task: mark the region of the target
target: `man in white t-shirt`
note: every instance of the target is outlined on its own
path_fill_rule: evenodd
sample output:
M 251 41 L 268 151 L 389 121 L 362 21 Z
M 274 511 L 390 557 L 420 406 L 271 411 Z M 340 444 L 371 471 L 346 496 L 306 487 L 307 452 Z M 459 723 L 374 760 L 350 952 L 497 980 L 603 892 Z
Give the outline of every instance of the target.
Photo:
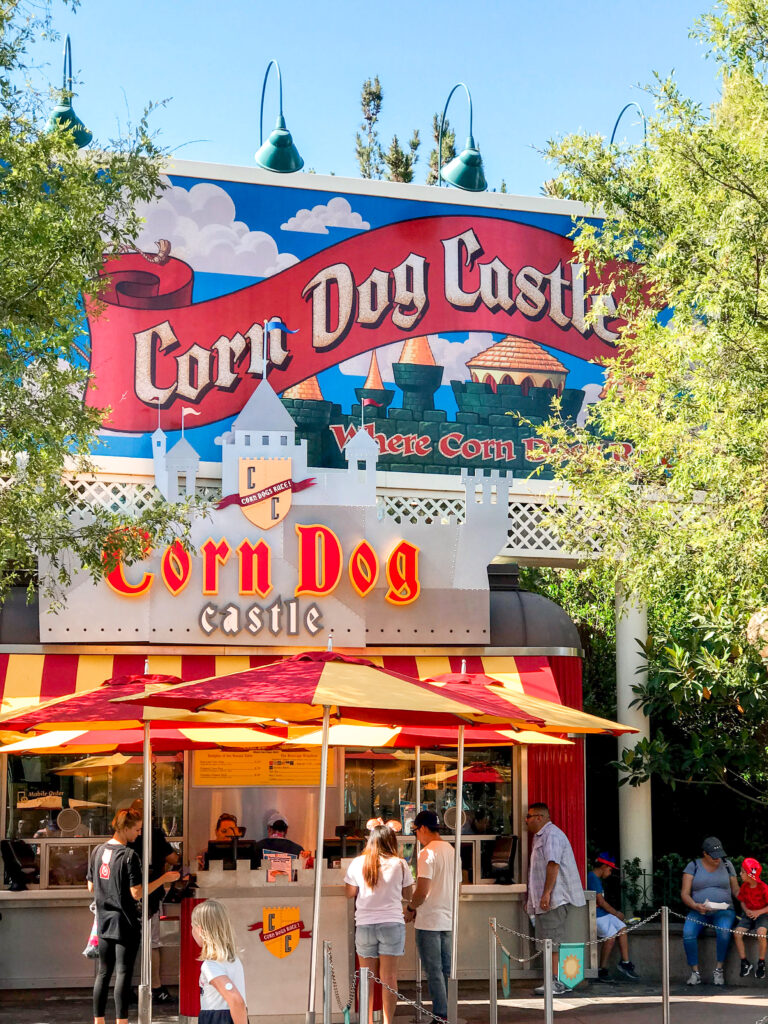
M 451 959 L 452 900 L 454 871 L 454 848 L 438 834 L 439 822 L 436 812 L 425 810 L 416 815 L 413 825 L 413 833 L 423 848 L 419 852 L 416 888 L 405 910 L 405 922 L 415 921 L 416 943 L 423 968 L 427 976 L 433 1014 L 440 1018 L 447 1019 L 447 984 L 450 973 Z

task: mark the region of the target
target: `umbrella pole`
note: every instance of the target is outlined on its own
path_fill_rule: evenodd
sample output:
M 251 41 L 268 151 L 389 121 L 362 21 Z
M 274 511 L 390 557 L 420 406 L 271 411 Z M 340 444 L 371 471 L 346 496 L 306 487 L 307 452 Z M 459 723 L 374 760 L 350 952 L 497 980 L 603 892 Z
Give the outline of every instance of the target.
M 143 772 L 142 883 L 141 918 L 141 966 L 138 1005 L 138 1014 L 139 1024 L 151 1024 L 152 1018 L 151 968 L 151 943 L 148 910 L 148 893 L 151 852 L 151 824 L 152 818 L 151 795 L 151 759 L 150 722 L 143 722 Z
M 461 841 L 464 763 L 464 725 L 460 725 L 458 729 L 457 759 L 458 763 L 455 829 L 454 868 L 454 887 L 452 905 L 451 967 L 448 988 L 448 1024 L 456 1024 L 458 1016 L 458 925 L 461 879 Z
M 320 898 L 321 898 L 326 795 L 329 736 L 330 707 L 326 705 L 323 709 L 323 719 L 317 833 L 314 872 L 313 917 L 310 954 L 310 969 L 308 1003 L 308 1010 L 306 1016 L 306 1024 L 315 1024 L 315 1009 L 317 958 L 319 939 Z
M 422 1016 L 421 1008 L 422 1004 L 423 981 L 421 959 L 417 948 L 416 953 L 416 1000 L 417 1004 L 415 1018 L 416 1024 L 421 1024 Z M 415 799 L 417 815 L 421 809 L 421 747 L 417 745 L 414 749 Z M 416 841 L 414 851 L 414 862 L 418 865 L 418 843 Z

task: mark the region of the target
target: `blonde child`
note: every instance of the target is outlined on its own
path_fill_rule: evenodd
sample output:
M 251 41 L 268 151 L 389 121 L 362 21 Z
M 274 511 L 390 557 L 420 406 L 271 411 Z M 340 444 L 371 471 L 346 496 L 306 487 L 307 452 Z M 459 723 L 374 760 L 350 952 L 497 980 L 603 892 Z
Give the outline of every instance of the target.
M 201 948 L 201 968 L 200 975 L 201 1007 L 197 1024 L 248 1024 L 243 966 L 236 953 L 234 932 L 226 908 L 218 900 L 210 899 L 194 907 L 191 915 L 192 935 Z
M 740 977 L 747 977 L 754 967 L 746 957 L 743 935 L 755 931 L 758 938 L 758 960 L 755 974 L 758 979 L 764 979 L 766 974 L 765 965 L 766 949 L 768 945 L 767 935 L 768 927 L 768 886 L 760 880 L 761 866 L 755 858 L 745 858 L 742 864 L 740 875 L 742 883 L 737 895 L 742 908 L 742 914 L 734 935 L 734 941 L 741 960 Z

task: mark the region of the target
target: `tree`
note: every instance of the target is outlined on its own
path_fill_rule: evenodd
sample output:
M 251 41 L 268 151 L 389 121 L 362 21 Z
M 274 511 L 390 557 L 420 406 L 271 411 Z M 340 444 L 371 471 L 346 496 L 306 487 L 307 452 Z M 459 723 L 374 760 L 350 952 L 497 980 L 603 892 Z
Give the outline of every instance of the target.
M 420 143 L 419 131 L 415 129 L 408 144 L 408 153 L 404 151 L 400 145 L 397 135 L 394 136 L 389 149 L 383 158 L 387 170 L 386 179 L 391 181 L 408 182 L 413 181 L 414 167 L 417 160 L 417 154 Z
M 94 575 L 102 574 L 122 551 L 128 561 L 140 556 L 147 545 L 184 529 L 185 508 L 170 509 L 160 498 L 137 517 L 118 514 L 72 491 L 72 474 L 89 471 L 104 413 L 84 406 L 82 398 L 89 381 L 81 293 L 94 287 L 104 256 L 132 245 L 139 227 L 133 204 L 156 196 L 160 187 L 159 152 L 149 134 L 146 114 L 128 137 L 79 153 L 68 129 L 46 134 L 41 125 L 42 96 L 16 86 L 26 70 L 28 45 L 39 31 L 50 28 L 50 12 L 47 4 L 24 5 L 14 0 L 1 0 L 0 7 L 0 232 L 4 244 L 0 266 L 0 322 L 4 344 L 0 350 L 0 600 L 10 586 L 34 583 L 39 556 L 51 566 L 50 575 L 40 584 L 49 589 L 68 580 L 72 556 Z
M 383 92 L 377 75 L 373 80 L 367 78 L 362 86 L 361 101 L 363 120 L 360 131 L 356 133 L 356 154 L 362 178 L 381 179 L 382 172 L 383 153 L 378 138 L 378 131 L 376 127 L 381 109 Z
M 365 178 L 379 179 L 384 178 L 391 181 L 411 182 L 420 144 L 419 131 L 415 129 L 408 144 L 408 151 L 403 150 L 397 135 L 394 135 L 387 152 L 383 152 L 379 139 L 377 125 L 383 101 L 383 92 L 378 76 L 372 80 L 367 78 L 363 85 L 361 95 L 361 104 L 363 120 L 360 131 L 356 133 L 356 155 L 361 175 Z
M 438 114 L 434 114 L 432 128 L 433 132 L 434 148 L 430 153 L 429 166 L 425 184 L 432 185 L 437 184 L 438 158 L 438 144 L 440 140 L 440 122 L 442 117 Z M 442 154 L 442 166 L 444 166 L 456 157 L 455 139 L 455 133 L 450 127 L 450 123 L 446 117 L 443 126 L 443 130 L 441 150 Z
M 766 695 L 766 668 L 744 636 L 749 615 L 768 603 L 768 170 L 764 154 L 768 111 L 768 1 L 725 0 L 694 29 L 715 62 L 722 81 L 722 98 L 708 110 L 683 95 L 673 78 L 657 78 L 649 90 L 656 108 L 649 120 L 647 146 L 610 146 L 600 136 L 574 135 L 548 145 L 559 172 L 550 193 L 577 200 L 604 216 L 577 220 L 574 239 L 577 256 L 610 283 L 625 324 L 606 373 L 605 399 L 593 407 L 585 429 L 553 419 L 541 432 L 551 446 L 547 462 L 572 489 L 573 497 L 552 519 L 566 544 L 586 552 L 591 538 L 599 538 L 600 554 L 592 571 L 649 601 L 655 617 L 649 653 L 650 680 L 637 696 L 653 720 L 654 738 L 624 766 L 634 782 L 656 772 L 667 779 L 734 785 L 734 771 L 744 794 L 760 789 L 767 738 L 759 720 Z M 613 439 L 632 444 L 632 451 L 617 462 Z

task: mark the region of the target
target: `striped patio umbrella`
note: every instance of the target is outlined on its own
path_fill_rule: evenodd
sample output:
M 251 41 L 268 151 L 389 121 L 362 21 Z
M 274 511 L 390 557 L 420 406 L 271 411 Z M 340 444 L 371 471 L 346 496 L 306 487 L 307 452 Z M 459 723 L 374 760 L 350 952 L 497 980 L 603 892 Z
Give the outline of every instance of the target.
M 426 726 L 420 729 L 413 727 L 384 727 L 342 724 L 329 726 L 329 745 L 349 747 L 414 749 L 418 747 L 433 748 L 455 748 L 457 741 L 456 728 Z M 572 746 L 573 742 L 547 733 L 528 730 L 508 730 L 477 727 L 465 730 L 465 746 L 474 747 L 524 745 Z M 295 745 L 319 745 L 322 741 L 322 730 L 303 727 L 289 727 L 286 742 Z
M 365 659 L 327 651 L 302 653 L 273 664 L 150 692 L 122 697 L 119 703 L 140 701 L 143 706 L 225 713 L 243 716 L 259 716 L 265 720 L 298 724 L 322 720 L 324 707 L 336 718 L 347 724 L 377 724 L 404 726 L 446 726 L 492 724 L 515 728 L 544 727 L 547 723 L 540 713 L 532 713 L 516 707 L 512 691 L 495 682 L 493 686 L 478 686 L 461 682 L 428 682 L 387 670 Z
M 107 679 L 97 688 L 70 694 L 0 715 L 0 728 L 20 732 L 66 729 L 99 730 L 133 729 L 142 728 L 145 722 L 163 722 L 167 724 L 201 723 L 233 725 L 233 715 L 217 713 L 194 714 L 179 705 L 173 709 L 136 703 L 120 705 L 114 702 L 117 697 L 137 696 L 146 693 L 165 694 L 182 683 L 178 677 L 163 675 L 132 675 Z M 250 717 L 247 724 L 257 724 L 264 719 Z M 239 724 L 245 724 L 245 719 L 241 719 Z
M 474 695 L 481 697 L 491 691 L 499 700 L 508 700 L 512 706 L 542 720 L 532 725 L 531 729 L 549 733 L 602 734 L 618 735 L 637 732 L 636 728 L 599 717 L 562 704 L 555 704 L 551 701 L 524 693 L 504 675 L 493 676 L 482 673 L 470 673 L 464 671 L 457 673 L 448 673 L 436 676 L 426 681 L 441 686 L 470 688 L 469 700 L 474 699 Z
M 110 754 L 118 751 L 124 754 L 142 753 L 145 733 L 141 728 L 104 730 L 54 730 L 34 735 L 27 735 L 16 741 L 0 748 L 0 753 L 17 754 L 42 752 L 60 754 Z M 285 742 L 287 735 L 287 729 L 269 731 L 237 725 L 223 724 L 207 727 L 173 727 L 150 724 L 151 749 L 155 753 L 165 753 L 194 749 L 217 748 L 240 748 L 275 746 Z

